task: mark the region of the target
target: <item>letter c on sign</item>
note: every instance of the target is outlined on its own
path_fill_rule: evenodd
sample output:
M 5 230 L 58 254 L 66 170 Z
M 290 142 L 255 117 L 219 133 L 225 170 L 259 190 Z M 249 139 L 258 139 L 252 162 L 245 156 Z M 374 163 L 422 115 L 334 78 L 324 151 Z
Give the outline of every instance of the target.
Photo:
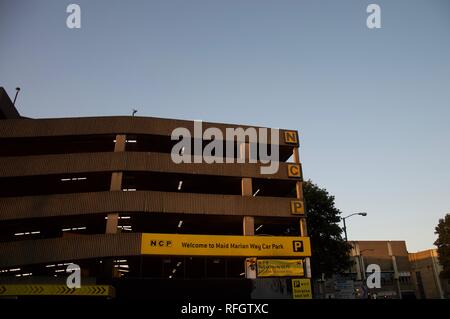
M 300 166 L 296 164 L 288 164 L 288 177 L 299 178 L 300 178 Z

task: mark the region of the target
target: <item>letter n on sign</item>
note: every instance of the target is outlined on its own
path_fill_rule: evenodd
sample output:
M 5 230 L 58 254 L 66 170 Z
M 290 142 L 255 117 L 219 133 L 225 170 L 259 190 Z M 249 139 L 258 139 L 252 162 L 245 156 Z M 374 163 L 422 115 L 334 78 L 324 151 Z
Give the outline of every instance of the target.
M 291 214 L 298 215 L 303 215 L 304 213 L 304 206 L 302 201 L 298 200 L 292 200 L 290 204 L 291 204 Z
M 295 131 L 285 131 L 284 133 L 284 137 L 285 143 L 290 144 L 298 145 L 298 139 L 297 132 Z

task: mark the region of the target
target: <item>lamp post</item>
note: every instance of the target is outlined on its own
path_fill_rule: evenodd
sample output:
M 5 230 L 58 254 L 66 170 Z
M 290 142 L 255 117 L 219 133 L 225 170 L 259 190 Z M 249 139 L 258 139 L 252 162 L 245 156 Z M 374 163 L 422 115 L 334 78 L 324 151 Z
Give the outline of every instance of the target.
M 13 105 L 15 105 L 17 97 L 19 93 L 20 89 L 20 87 L 16 87 L 16 91 L 15 98 L 14 97 Z
M 367 216 L 367 213 L 365 212 L 357 212 L 355 213 L 354 213 L 342 218 L 344 227 L 343 226 L 345 237 L 345 241 L 348 241 L 347 234 L 346 222 L 345 220 L 350 217 L 355 215 L 366 216 Z

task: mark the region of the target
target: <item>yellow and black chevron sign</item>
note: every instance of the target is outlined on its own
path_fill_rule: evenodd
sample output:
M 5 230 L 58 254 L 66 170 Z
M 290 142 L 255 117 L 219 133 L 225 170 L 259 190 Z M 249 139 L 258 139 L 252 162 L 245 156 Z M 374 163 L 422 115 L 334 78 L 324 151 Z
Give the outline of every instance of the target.
M 79 288 L 69 288 L 64 285 L 0 285 L 0 296 L 59 296 L 63 295 L 72 296 L 84 296 L 115 297 L 115 292 L 114 287 L 105 285 L 83 285 Z

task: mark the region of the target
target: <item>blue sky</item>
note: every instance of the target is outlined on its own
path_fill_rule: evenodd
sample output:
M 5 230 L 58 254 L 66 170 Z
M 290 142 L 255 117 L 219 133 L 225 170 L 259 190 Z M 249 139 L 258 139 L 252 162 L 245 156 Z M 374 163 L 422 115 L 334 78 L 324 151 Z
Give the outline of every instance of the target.
M 248 124 L 299 130 L 301 138 L 301 156 L 305 175 L 336 196 L 336 205 L 345 215 L 357 211 L 368 211 L 368 217 L 354 217 L 348 220 L 349 240 L 406 240 L 409 251 L 431 248 L 435 239 L 434 228 L 440 218 L 450 211 L 450 11 L 450 1 L 363 1 L 258 1 L 254 0 L 230 1 L 199 0 L 129 1 L 33 1 L 0 0 L 0 84 L 13 96 L 16 85 L 22 88 L 17 105 L 23 115 L 35 118 L 114 115 L 129 115 L 133 107 L 138 109 L 138 115 Z M 366 27 L 366 6 L 375 2 L 381 6 L 382 29 L 371 30 Z M 70 2 L 81 5 L 81 30 L 71 30 L 66 27 L 66 7 Z

